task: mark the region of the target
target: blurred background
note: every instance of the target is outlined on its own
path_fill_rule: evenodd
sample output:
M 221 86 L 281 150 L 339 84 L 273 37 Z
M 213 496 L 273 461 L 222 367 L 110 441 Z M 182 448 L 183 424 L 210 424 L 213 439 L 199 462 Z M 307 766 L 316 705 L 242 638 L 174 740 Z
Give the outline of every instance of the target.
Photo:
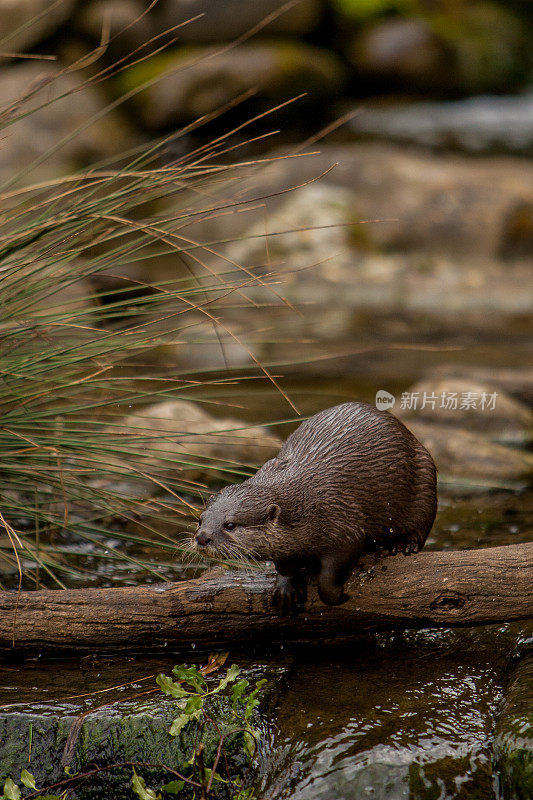
M 64 93 L 65 98 L 19 120 L 5 136 L 0 153 L 0 175 L 10 176 L 33 163 L 22 179 L 31 182 L 57 177 L 163 137 L 158 164 L 172 163 L 223 134 L 225 146 L 218 163 L 249 162 L 234 180 L 240 207 L 190 224 L 196 241 L 233 240 L 218 250 L 244 266 L 284 265 L 283 295 L 292 305 L 313 305 L 312 314 L 296 315 L 273 296 L 254 346 L 257 357 L 300 361 L 314 355 L 337 355 L 353 343 L 365 346 L 383 341 L 467 346 L 468 353 L 373 352 L 313 365 L 312 373 L 367 376 L 372 369 L 381 388 L 395 389 L 424 365 L 451 359 L 486 366 L 524 365 L 523 338 L 529 335 L 533 201 L 531 154 L 533 147 L 533 107 L 530 3 L 524 2 L 464 2 L 457 0 L 303 0 L 297 2 L 165 0 L 150 4 L 131 0 L 58 1 L 30 0 L 22 5 L 0 5 L 0 34 L 4 53 L 27 53 L 27 58 L 2 58 L 0 102 L 5 107 L 45 76 L 58 75 L 46 90 L 49 98 Z M 185 355 L 197 366 L 248 362 L 248 353 L 227 342 L 224 356 L 217 342 Z M 130 279 L 153 280 L 177 275 L 176 257 L 121 268 Z M 252 162 L 266 157 L 273 160 L 259 170 Z M 236 323 L 245 337 L 246 323 L 240 313 Z M 309 371 L 304 365 L 290 371 L 297 376 Z M 74 84 L 92 80 L 70 96 Z M 261 197 L 253 209 L 244 201 Z

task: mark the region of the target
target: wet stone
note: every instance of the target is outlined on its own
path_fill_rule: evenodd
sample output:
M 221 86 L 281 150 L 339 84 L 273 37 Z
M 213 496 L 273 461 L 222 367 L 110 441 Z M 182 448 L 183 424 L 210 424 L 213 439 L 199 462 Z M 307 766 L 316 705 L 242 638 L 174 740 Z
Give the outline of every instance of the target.
M 533 433 L 533 411 L 525 404 L 511 397 L 499 387 L 488 382 L 482 382 L 467 378 L 450 376 L 438 379 L 430 377 L 423 379 L 409 388 L 408 394 L 420 399 L 416 409 L 398 409 L 397 414 L 403 420 L 414 419 L 429 423 L 450 425 L 456 427 L 465 427 L 468 431 L 482 433 L 492 440 L 520 445 L 529 442 Z
M 405 142 L 438 149 L 457 150 L 473 154 L 500 153 L 530 154 L 533 150 L 533 94 L 515 96 L 479 96 L 458 101 L 434 103 L 415 103 L 378 108 L 366 107 L 350 121 L 349 128 L 354 134 L 394 142 Z
M 533 795 L 533 654 L 523 658 L 515 669 L 504 696 L 495 730 L 494 755 L 494 763 L 498 776 L 499 789 L 504 800 L 529 800 Z
M 491 441 L 483 435 L 463 428 L 431 423 L 415 420 L 406 420 L 406 425 L 431 453 L 439 471 L 439 476 L 442 481 L 464 487 L 489 490 L 496 488 L 522 488 L 530 484 L 533 471 L 533 458 L 530 453 Z

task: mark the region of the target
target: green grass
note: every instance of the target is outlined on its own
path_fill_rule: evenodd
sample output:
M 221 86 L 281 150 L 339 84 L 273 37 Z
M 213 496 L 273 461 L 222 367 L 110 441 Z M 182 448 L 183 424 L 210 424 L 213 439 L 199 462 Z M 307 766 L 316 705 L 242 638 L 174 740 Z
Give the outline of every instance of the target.
M 242 165 L 227 166 L 227 137 L 223 136 L 162 167 L 158 158 L 165 140 L 127 154 L 119 165 L 103 164 L 35 186 L 20 183 L 31 175 L 31 165 L 19 176 L 10 176 L 0 188 L 0 566 L 4 586 L 17 585 L 19 568 L 25 573 L 21 585 L 60 587 L 93 580 L 100 562 L 112 564 L 104 580 L 112 582 L 113 565 L 120 563 L 164 575 L 151 561 L 154 543 L 169 564 L 179 561 L 182 550 L 174 533 L 190 528 L 209 487 L 187 478 L 199 457 L 185 453 L 154 455 L 145 465 L 155 437 L 152 431 L 120 429 L 120 416 L 150 402 L 172 398 L 208 402 L 211 383 L 235 376 L 229 368 L 221 374 L 196 374 L 190 369 L 161 365 L 165 348 L 186 348 L 198 329 L 198 342 L 240 341 L 223 315 L 226 304 L 248 305 L 246 286 L 271 281 L 231 262 L 215 273 L 208 264 L 221 244 L 195 242 L 186 228 L 195 220 L 226 212 L 234 201 L 227 197 Z M 157 283 L 115 278 L 112 289 L 102 289 L 102 275 L 121 275 L 126 268 L 169 256 L 183 266 L 178 278 Z M 200 458 L 204 470 L 231 480 L 246 474 L 246 466 Z M 0 116 L 0 136 L 9 136 L 12 121 L 29 113 L 23 101 Z M 243 344 L 249 356 L 249 376 L 261 376 L 277 385 L 276 380 Z

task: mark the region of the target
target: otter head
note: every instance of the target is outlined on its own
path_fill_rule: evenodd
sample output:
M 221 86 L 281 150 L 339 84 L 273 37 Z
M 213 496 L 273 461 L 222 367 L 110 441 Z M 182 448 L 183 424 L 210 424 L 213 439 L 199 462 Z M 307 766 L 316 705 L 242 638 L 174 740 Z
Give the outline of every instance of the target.
M 265 560 L 271 559 L 271 538 L 276 535 L 281 508 L 277 503 L 272 489 L 249 482 L 245 483 L 226 487 L 216 495 L 212 496 L 200 518 L 199 526 L 194 536 L 194 543 L 197 549 L 203 552 L 224 557 L 247 558 Z

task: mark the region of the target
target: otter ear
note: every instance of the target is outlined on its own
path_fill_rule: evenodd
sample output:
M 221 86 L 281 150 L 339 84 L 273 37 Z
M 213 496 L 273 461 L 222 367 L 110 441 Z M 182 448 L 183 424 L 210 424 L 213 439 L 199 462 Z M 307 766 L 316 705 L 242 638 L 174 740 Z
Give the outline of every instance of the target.
M 268 510 L 267 517 L 268 521 L 277 522 L 278 519 L 281 513 L 281 509 L 279 505 L 273 503 Z

